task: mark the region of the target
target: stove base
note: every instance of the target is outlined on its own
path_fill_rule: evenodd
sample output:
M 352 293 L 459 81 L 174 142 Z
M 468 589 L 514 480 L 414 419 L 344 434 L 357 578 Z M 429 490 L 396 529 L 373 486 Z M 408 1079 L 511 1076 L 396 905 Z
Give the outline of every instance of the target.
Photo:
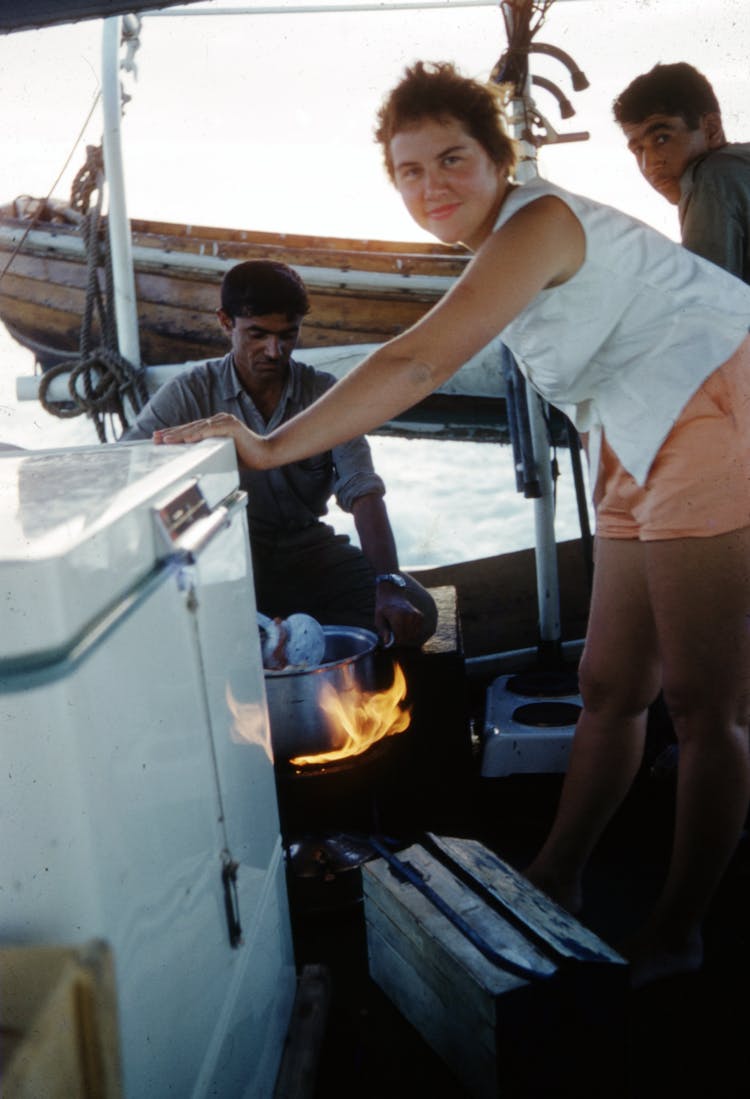
M 575 726 L 582 704 L 574 676 L 547 677 L 531 673 L 524 676 L 502 676 L 493 681 L 487 692 L 481 771 L 482 777 L 500 777 L 524 773 L 562 773 L 566 770 Z

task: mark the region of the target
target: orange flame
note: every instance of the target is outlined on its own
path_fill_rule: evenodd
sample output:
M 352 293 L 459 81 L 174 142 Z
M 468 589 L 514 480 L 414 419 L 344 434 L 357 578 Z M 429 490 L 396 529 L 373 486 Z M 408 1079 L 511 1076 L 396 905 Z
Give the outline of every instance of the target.
M 411 720 L 411 709 L 400 707 L 406 695 L 406 679 L 400 666 L 397 662 L 394 666 L 394 680 L 392 686 L 384 691 L 370 692 L 360 691 L 352 682 L 351 687 L 343 691 L 338 691 L 327 681 L 321 685 L 319 704 L 331 725 L 338 732 L 341 742 L 338 748 L 314 755 L 296 757 L 290 761 L 296 765 L 327 763 L 363 753 L 383 738 L 403 732 L 408 728 Z

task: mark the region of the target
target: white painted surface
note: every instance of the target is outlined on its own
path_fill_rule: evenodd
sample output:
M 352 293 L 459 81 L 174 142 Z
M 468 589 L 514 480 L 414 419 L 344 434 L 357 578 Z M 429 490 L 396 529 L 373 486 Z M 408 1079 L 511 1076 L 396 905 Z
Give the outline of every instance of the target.
M 37 652 L 64 647 L 153 568 L 163 552 L 149 508 L 173 486 L 187 483 L 200 470 L 201 485 L 209 507 L 213 507 L 238 484 L 233 444 L 224 440 L 201 448 L 157 447 L 147 444 L 82 447 L 26 452 L 0 451 L 0 589 L 4 594 L 0 658 L 28 657 Z
M 0 940 L 6 943 L 78 943 L 97 936 L 112 945 L 115 960 L 126 1097 L 130 1099 L 165 1096 L 271 1096 L 296 985 L 272 764 L 267 752 L 268 726 L 244 510 L 239 506 L 232 519 L 182 571 L 173 571 L 136 595 L 134 609 L 81 657 L 75 648 L 34 672 L 27 661 L 0 660 L 0 833 Z M 47 534 L 47 556 L 30 554 L 24 565 L 24 587 L 39 617 L 38 636 L 44 637 L 43 605 L 32 589 L 34 572 L 64 572 L 64 558 L 92 541 L 97 562 L 103 546 L 122 541 L 108 572 L 117 573 L 122 560 L 143 550 L 148 539 L 133 535 L 155 496 L 184 481 L 186 450 L 182 458 L 146 464 L 151 470 L 111 497 L 110 523 L 90 520 L 91 538 Z M 225 854 L 238 863 L 237 892 L 244 942 L 235 950 L 229 944 L 221 877 Z M 19 603 L 8 580 L 15 564 L 5 541 L 0 556 L 0 632 L 9 651 Z M 189 448 L 193 473 L 236 482 L 230 446 Z M 60 452 L 61 462 L 78 467 L 81 500 L 92 503 L 104 493 L 84 449 Z M 19 513 L 45 527 L 43 497 L 21 509 L 3 495 L 3 529 L 19 530 Z M 73 571 L 72 585 L 81 596 L 85 573 Z M 109 450 L 140 460 L 137 446 Z M 152 563 L 144 550 L 142 573 Z

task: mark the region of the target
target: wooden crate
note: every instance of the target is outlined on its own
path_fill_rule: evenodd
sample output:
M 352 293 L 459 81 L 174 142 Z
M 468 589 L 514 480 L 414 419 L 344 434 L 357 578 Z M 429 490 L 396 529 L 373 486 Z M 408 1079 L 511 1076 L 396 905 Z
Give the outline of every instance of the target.
M 425 841 L 395 855 L 388 854 L 363 866 L 364 900 L 370 975 L 471 1094 L 482 1099 L 523 1096 L 619 1096 L 625 1094 L 625 1007 L 627 992 L 627 963 L 613 950 L 478 842 L 427 835 Z
M 19 946 L 0 949 L 0 1091 L 4 1099 L 122 1099 L 114 970 L 110 951 L 103 942 L 93 941 L 81 947 L 53 946 Z

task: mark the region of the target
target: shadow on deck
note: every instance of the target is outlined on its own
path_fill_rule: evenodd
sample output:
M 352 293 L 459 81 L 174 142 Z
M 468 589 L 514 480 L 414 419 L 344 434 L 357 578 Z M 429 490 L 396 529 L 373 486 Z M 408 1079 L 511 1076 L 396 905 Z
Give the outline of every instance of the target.
M 407 846 L 427 831 L 479 840 L 512 866 L 523 870 L 544 839 L 554 814 L 562 780 L 559 775 L 518 775 L 502 778 L 481 778 L 477 738 L 470 733 L 482 727 L 487 682 L 465 679 L 452 657 L 430 660 L 424 683 L 427 714 L 412 736 L 412 749 L 401 755 L 397 781 L 384 788 L 375 815 L 341 820 L 341 841 L 366 844 L 368 825 Z M 702 1096 L 729 1099 L 747 1094 L 747 989 L 750 976 L 750 840 L 742 841 L 713 905 L 706 926 L 706 962 L 701 974 L 658 983 L 627 996 L 626 1067 L 577 1096 L 597 1099 Z M 469 1099 L 468 1094 L 436 1055 L 369 978 L 360 870 L 354 865 L 323 880 L 298 876 L 289 862 L 289 882 L 295 947 L 299 969 L 311 963 L 325 966 L 331 977 L 331 996 L 324 1039 L 316 1054 L 316 1074 L 296 1099 L 326 1099 L 343 1094 L 362 1099 L 398 1099 L 419 1096 Z M 664 715 L 656 705 L 652 711 L 646 757 L 634 786 L 597 847 L 587 875 L 582 923 L 615 948 L 643 919 L 660 888 L 671 843 L 675 775 L 673 768 L 658 765 L 673 736 Z M 572 1094 L 567 1090 L 535 1090 L 532 1076 L 527 1090 L 500 1092 L 510 1098 Z M 586 1034 L 570 1034 L 584 1060 L 590 1055 Z M 419 669 L 410 679 L 419 683 Z

